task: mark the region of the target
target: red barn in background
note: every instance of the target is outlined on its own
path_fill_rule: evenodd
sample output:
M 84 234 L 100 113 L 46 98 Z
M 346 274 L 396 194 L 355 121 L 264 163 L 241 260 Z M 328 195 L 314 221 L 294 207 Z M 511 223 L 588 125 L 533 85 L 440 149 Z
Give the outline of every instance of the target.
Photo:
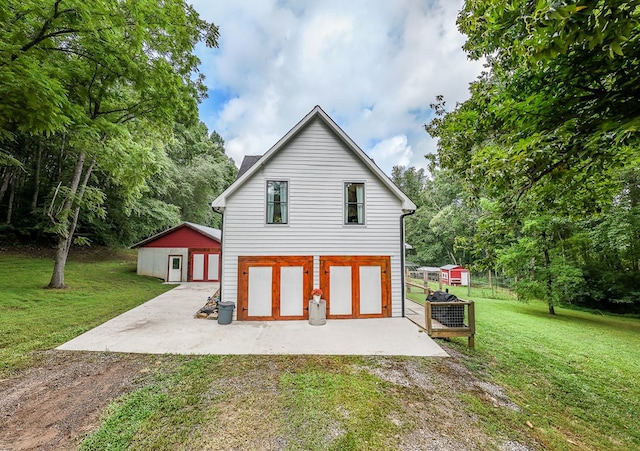
M 447 285 L 454 286 L 467 286 L 469 283 L 469 271 L 463 267 L 458 265 L 446 265 L 440 268 L 440 276 L 442 283 Z
M 187 222 L 155 235 L 132 246 L 138 249 L 138 255 L 137 274 L 160 278 L 168 282 L 196 281 L 205 282 L 218 282 L 220 277 L 221 231 L 217 229 Z

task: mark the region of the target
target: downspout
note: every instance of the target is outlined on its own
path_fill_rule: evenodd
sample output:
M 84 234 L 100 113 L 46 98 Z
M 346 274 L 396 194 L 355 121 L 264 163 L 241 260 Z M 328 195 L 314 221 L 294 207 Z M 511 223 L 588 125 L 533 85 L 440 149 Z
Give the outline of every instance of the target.
M 220 242 L 221 246 L 220 265 L 221 265 L 220 272 L 220 294 L 219 298 L 221 302 L 223 299 L 223 286 L 224 260 L 224 242 L 223 238 L 224 230 L 224 217 L 223 210 L 218 210 L 212 206 L 212 212 L 220 214 L 221 218 L 220 231 Z
M 401 299 L 402 317 L 405 317 L 405 298 L 406 294 L 405 292 L 406 288 L 405 279 L 405 240 L 404 221 L 404 217 L 415 214 L 415 210 L 411 210 L 410 212 L 404 213 L 400 216 L 400 227 L 401 265 Z

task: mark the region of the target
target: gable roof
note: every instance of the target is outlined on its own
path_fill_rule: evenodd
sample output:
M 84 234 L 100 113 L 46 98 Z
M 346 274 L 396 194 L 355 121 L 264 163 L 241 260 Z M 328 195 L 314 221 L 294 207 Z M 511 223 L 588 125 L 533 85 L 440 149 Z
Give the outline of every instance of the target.
M 236 179 L 240 178 L 243 174 L 253 166 L 262 156 L 263 155 L 245 155 L 238 171 Z
M 203 235 L 216 241 L 221 242 L 221 230 L 201 225 L 188 222 L 185 222 L 181 224 L 161 232 L 129 247 L 132 249 L 140 247 L 145 245 L 177 230 L 184 227 L 187 227 Z
M 459 265 L 449 264 L 441 267 L 440 269 L 446 270 L 457 269 L 466 269 Z
M 247 162 L 247 168 L 242 172 L 245 163 L 244 159 L 236 180 L 210 204 L 214 210 L 221 211 L 225 209 L 227 198 L 248 180 L 280 150 L 308 124 L 316 118 L 322 120 L 336 135 L 378 178 L 392 193 L 402 201 L 402 209 L 408 212 L 415 211 L 417 207 L 390 179 L 357 144 L 334 122 L 320 106 L 315 106 L 309 113 L 261 157 L 252 156 Z

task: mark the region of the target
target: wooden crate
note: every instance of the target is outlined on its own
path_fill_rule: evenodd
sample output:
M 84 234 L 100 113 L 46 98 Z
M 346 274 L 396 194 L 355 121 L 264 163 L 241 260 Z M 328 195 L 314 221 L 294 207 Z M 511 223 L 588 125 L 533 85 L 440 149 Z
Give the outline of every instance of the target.
M 474 349 L 475 321 L 475 309 L 473 301 L 460 300 L 456 302 L 440 302 L 434 303 L 427 300 L 425 304 L 425 323 L 428 335 L 433 338 L 468 337 L 468 346 Z M 442 307 L 450 305 L 453 306 L 463 306 L 466 312 L 466 324 L 463 324 L 463 327 L 449 327 L 443 324 L 439 321 L 433 318 L 433 306 Z

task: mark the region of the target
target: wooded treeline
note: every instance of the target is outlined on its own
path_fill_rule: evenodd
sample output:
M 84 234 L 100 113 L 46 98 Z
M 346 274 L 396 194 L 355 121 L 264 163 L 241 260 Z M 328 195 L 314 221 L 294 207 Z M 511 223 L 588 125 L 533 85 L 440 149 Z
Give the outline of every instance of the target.
M 50 287 L 64 287 L 64 267 L 71 243 L 94 243 L 125 246 L 183 220 L 216 226 L 216 220 L 207 204 L 235 178 L 236 167 L 224 152 L 224 141 L 198 120 L 197 103 L 207 92 L 194 49 L 200 41 L 209 47 L 217 45 L 218 27 L 199 18 L 197 12 L 184 0 L 91 1 L 61 0 L 10 0 L 0 3 L 0 217 L 0 234 L 7 240 L 36 240 L 55 244 L 57 251 Z
M 484 58 L 487 69 L 470 87 L 471 98 L 449 110 L 440 96 L 432 106 L 434 114 L 425 129 L 438 140 L 438 155 L 431 158 L 430 171 L 395 168 L 393 178 L 421 208 L 407 219 L 407 241 L 417 249 L 416 262 L 438 266 L 447 263 L 460 263 L 477 270 L 492 270 L 517 278 L 515 289 L 522 298 L 535 297 L 547 300 L 551 314 L 556 303 L 569 303 L 621 312 L 640 310 L 640 6 L 636 1 L 607 0 L 549 1 L 510 0 L 505 2 L 469 0 L 458 16 L 458 28 L 468 37 L 464 48 L 472 59 Z

